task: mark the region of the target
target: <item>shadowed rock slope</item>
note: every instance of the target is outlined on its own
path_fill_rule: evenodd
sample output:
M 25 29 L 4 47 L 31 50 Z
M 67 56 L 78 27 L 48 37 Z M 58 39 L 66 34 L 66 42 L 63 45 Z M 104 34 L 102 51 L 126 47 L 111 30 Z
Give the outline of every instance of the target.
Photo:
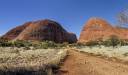
M 128 29 L 123 28 L 119 27 L 115 27 L 110 24 L 106 21 L 100 18 L 91 18 L 91 20 L 90 18 L 84 26 L 82 31 L 80 35 L 79 41 L 77 41 L 82 43 L 87 42 L 93 40 L 94 41 L 100 39 L 104 39 L 102 40 L 110 38 L 110 36 L 114 35 L 120 38 L 121 39 L 128 39 Z
M 11 40 L 17 37 L 25 28 L 31 24 L 31 22 L 28 22 L 20 26 L 18 26 L 14 28 L 9 31 L 4 35 L 2 37 L 6 38 L 10 40 Z
M 74 33 L 70 33 L 65 30 L 60 24 L 56 22 L 51 20 L 46 19 L 44 20 L 40 20 L 32 22 L 26 23 L 23 25 L 17 27 L 13 29 L 6 33 L 3 37 L 13 40 L 32 40 L 41 41 L 46 40 L 53 41 L 57 43 L 61 43 L 66 42 L 73 43 L 77 42 L 77 38 L 75 34 Z

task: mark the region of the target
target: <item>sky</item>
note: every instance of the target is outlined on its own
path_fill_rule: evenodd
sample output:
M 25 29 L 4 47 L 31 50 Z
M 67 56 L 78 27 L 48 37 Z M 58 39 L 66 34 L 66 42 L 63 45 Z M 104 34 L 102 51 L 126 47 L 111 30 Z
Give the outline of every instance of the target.
M 128 8 L 128 0 L 0 0 L 0 35 L 2 35 L 4 34 L 11 29 L 17 26 L 24 24 L 25 22 L 32 21 L 40 20 L 45 19 L 50 19 L 59 22 L 67 31 L 75 33 L 79 39 L 80 31 L 81 33 L 82 28 L 89 18 L 94 17 L 98 17 L 102 18 L 106 20 L 110 23 L 114 25 L 118 24 L 117 23 L 117 17 L 116 17 L 119 12 L 126 8 Z

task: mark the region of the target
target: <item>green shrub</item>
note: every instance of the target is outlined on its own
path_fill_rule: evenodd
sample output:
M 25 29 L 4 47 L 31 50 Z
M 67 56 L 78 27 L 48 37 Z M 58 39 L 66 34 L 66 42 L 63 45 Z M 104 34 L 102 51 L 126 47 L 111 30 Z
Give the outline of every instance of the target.
M 128 41 L 126 40 L 122 40 L 124 39 L 120 40 L 120 45 L 123 46 L 128 45 Z
M 32 46 L 31 42 L 19 40 L 13 41 L 4 40 L 0 39 L 0 46 L 3 47 L 27 47 Z
M 1 37 L 0 40 L 0 46 L 3 47 L 11 45 L 10 44 L 9 42 L 8 44 L 8 39 L 6 38 Z
M 49 46 L 49 43 L 47 42 L 42 42 L 40 47 L 44 49 L 48 49 L 49 47 L 51 44 Z
M 90 42 L 86 42 L 85 45 L 88 46 L 95 46 L 99 45 L 99 42 L 97 41 L 88 41 Z
M 48 47 L 54 48 L 58 46 L 57 45 L 55 42 L 51 41 L 47 41 Z
M 104 40 L 101 38 L 97 39 L 99 40 L 93 41 L 89 41 L 83 44 L 84 43 L 80 44 L 82 43 L 77 43 L 77 46 L 91 46 L 89 47 L 98 46 L 100 47 L 102 45 L 103 45 L 107 47 L 112 46 L 113 48 L 118 46 L 119 44 L 121 46 L 128 45 L 128 42 L 126 40 L 120 39 L 116 36 L 115 35 L 111 35 L 109 39 L 105 40 Z
M 37 49 L 41 49 L 42 47 L 42 49 L 55 48 L 57 47 L 57 44 L 55 42 L 51 41 L 41 41 L 43 42 L 38 42 L 33 44 L 32 46 L 36 48 Z
M 120 44 L 120 40 L 117 36 L 113 35 L 110 37 L 110 38 L 102 42 L 102 45 L 109 47 L 108 46 L 116 47 Z
M 27 47 L 32 46 L 31 42 L 19 40 L 14 41 L 12 42 L 12 46 L 19 47 Z

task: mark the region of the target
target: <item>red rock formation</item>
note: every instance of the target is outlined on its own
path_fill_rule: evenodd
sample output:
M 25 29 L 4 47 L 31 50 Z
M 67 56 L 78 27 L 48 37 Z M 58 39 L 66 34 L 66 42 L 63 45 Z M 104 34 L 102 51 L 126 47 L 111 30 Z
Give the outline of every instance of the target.
M 60 24 L 54 21 L 48 20 L 40 20 L 38 21 L 32 22 L 28 24 L 26 25 L 28 26 L 24 25 L 20 26 L 15 28 L 8 32 L 5 36 L 11 39 L 16 40 L 36 40 L 40 41 L 45 40 L 53 41 L 59 43 L 66 42 L 73 43 L 77 42 L 77 40 L 76 35 L 72 33 L 68 33 Z M 13 36 L 13 38 L 11 37 L 9 36 Z M 18 34 L 13 34 L 16 33 Z M 9 34 L 11 35 L 8 35 Z
M 14 28 L 9 31 L 4 35 L 1 37 L 6 38 L 10 40 L 11 40 L 17 37 L 25 28 L 31 24 L 31 22 L 28 22 L 22 25 L 23 26 L 18 26 Z
M 126 29 L 114 27 L 104 20 L 99 18 L 93 18 L 89 19 L 89 21 L 84 25 L 86 26 L 84 26 L 82 31 L 78 42 L 82 42 L 80 43 L 91 41 L 89 40 L 93 40 L 94 42 L 94 40 L 103 39 L 107 39 L 112 35 L 114 35 L 120 38 L 121 39 L 128 39 L 128 32 L 127 34 L 128 30 L 128 29 Z

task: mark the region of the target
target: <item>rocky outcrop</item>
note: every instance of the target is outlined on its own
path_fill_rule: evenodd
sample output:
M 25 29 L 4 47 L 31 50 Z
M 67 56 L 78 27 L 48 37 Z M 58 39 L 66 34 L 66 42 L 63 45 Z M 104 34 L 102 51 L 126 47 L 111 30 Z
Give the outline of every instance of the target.
M 100 18 L 91 18 L 91 20 L 90 18 L 88 22 L 87 20 L 87 22 L 84 26 L 82 31 L 80 35 L 80 37 L 78 42 L 84 43 L 85 42 L 98 40 L 99 39 L 103 39 L 104 40 L 110 38 L 110 36 L 114 35 L 121 39 L 128 39 L 128 29 L 114 27 L 106 21 Z
M 15 39 L 24 29 L 32 23 L 33 22 L 28 22 L 20 26 L 18 26 L 14 28 L 9 31 L 4 35 L 1 37 L 6 38 L 10 40 Z
M 53 41 L 59 43 L 66 42 L 73 43 L 77 42 L 77 39 L 75 34 L 74 33 L 70 33 L 65 30 L 60 24 L 54 21 L 50 20 L 41 20 L 37 21 L 31 22 L 21 26 L 15 28 L 10 31 L 6 34 L 5 33 L 4 37 L 8 37 L 9 39 L 18 40 L 34 40 L 41 41 L 46 40 Z

